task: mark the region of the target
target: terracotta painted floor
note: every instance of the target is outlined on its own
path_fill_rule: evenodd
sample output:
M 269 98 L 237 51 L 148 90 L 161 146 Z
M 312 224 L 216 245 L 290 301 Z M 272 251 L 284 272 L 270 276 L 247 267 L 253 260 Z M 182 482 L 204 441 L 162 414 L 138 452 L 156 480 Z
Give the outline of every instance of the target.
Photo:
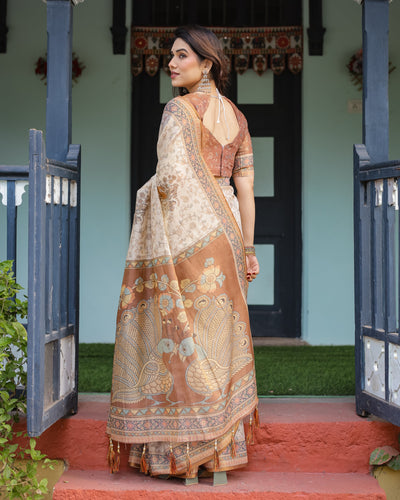
M 247 468 L 230 473 L 228 485 L 223 487 L 212 487 L 209 480 L 201 480 L 199 485 L 187 487 L 179 480 L 164 481 L 144 476 L 127 466 L 128 446 L 121 449 L 121 472 L 111 476 L 108 471 L 106 457 L 108 440 L 105 433 L 108 408 L 109 395 L 85 394 L 80 396 L 78 413 L 56 423 L 38 439 L 38 448 L 52 458 L 63 458 L 69 463 L 69 469 L 56 485 L 54 498 L 63 500 L 98 499 L 142 499 L 217 498 L 221 500 L 226 498 L 283 499 L 384 499 L 385 495 L 374 478 L 370 475 L 368 462 L 371 451 L 378 446 L 385 445 L 397 446 L 398 427 L 381 421 L 356 416 L 354 397 L 332 398 L 261 398 L 259 406 L 261 426 L 256 432 L 254 445 L 249 447 L 249 462 Z
M 241 470 L 228 475 L 228 484 L 224 486 L 213 487 L 211 479 L 202 480 L 198 485 L 186 487 L 181 480 L 176 479 L 164 480 L 147 477 L 135 471 L 121 473 L 111 476 L 105 472 L 96 472 L 70 471 L 63 476 L 63 480 L 57 484 L 53 499 L 57 500 L 100 499 L 114 498 L 123 500 L 128 499 L 150 499 L 154 498 L 167 500 L 188 499 L 215 499 L 222 500 L 235 498 L 256 500 L 261 499 L 271 500 L 288 498 L 317 500 L 343 499 L 382 500 L 386 498 L 384 494 L 373 477 L 363 474 L 301 474 L 281 472 L 269 473 L 249 473 Z

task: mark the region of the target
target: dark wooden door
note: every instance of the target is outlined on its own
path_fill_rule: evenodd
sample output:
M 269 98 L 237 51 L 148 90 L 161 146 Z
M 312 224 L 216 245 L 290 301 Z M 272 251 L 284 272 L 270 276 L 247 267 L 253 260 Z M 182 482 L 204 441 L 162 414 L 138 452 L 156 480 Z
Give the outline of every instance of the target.
M 287 70 L 274 77 L 270 71 L 269 83 L 270 99 L 247 100 L 241 96 L 243 84 L 236 73 L 232 72 L 230 88 L 227 95 L 245 113 L 255 148 L 256 190 L 256 218 L 255 243 L 262 270 L 259 277 L 251 286 L 249 294 L 249 306 L 253 336 L 272 337 L 301 337 L 301 265 L 302 261 L 301 228 L 301 74 L 294 75 Z M 157 2 L 157 9 L 152 9 L 152 4 L 134 0 L 132 25 L 137 26 L 174 26 L 192 22 L 208 26 L 298 26 L 302 24 L 302 8 L 300 0 L 257 0 L 229 2 L 225 0 L 204 2 L 169 0 Z M 159 124 L 164 104 L 160 99 L 160 73 L 153 77 L 143 73 L 132 80 L 132 162 L 131 175 L 132 209 L 133 213 L 137 189 L 153 175 L 156 165 L 156 144 Z M 255 85 L 260 87 L 261 80 Z M 264 152 L 269 149 L 270 155 Z

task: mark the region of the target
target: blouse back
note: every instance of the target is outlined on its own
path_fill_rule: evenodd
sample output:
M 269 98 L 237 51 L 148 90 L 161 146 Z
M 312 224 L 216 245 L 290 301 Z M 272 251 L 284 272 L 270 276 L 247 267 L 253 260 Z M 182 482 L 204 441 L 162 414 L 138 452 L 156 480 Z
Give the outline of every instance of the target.
M 210 103 L 211 97 L 207 94 L 199 92 L 186 94 L 183 98 L 189 100 L 196 111 L 201 123 L 201 149 L 202 155 L 207 165 L 215 177 L 234 177 L 238 175 L 244 176 L 253 174 L 253 155 L 250 135 L 248 131 L 247 120 L 237 107 L 229 100 L 225 98 L 232 107 L 236 117 L 239 129 L 232 141 L 224 145 L 220 142 L 204 124 L 203 119 Z

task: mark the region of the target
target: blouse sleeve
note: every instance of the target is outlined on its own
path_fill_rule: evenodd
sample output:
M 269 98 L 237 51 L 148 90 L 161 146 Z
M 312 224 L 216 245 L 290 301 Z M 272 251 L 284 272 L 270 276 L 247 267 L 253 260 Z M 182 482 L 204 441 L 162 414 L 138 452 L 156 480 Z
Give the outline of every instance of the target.
M 248 176 L 253 175 L 254 168 L 253 165 L 253 154 L 251 138 L 249 133 L 247 129 L 245 136 L 236 154 L 234 164 L 232 175 L 233 177 L 240 176 Z

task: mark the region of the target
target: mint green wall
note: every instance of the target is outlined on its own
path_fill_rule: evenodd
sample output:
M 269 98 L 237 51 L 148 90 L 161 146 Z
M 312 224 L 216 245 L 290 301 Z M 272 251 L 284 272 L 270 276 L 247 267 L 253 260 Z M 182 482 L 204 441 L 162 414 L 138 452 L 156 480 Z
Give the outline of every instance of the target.
M 82 143 L 81 277 L 81 342 L 113 342 L 115 333 L 115 317 L 130 229 L 129 180 L 130 130 L 130 74 L 128 41 L 126 55 L 113 55 L 110 28 L 112 21 L 112 2 L 108 0 L 87 0 L 74 8 L 74 30 L 73 49 L 86 67 L 77 84 L 73 86 L 73 142 Z M 45 129 L 46 86 L 34 73 L 34 64 L 38 57 L 46 53 L 46 5 L 40 0 L 13 0 L 8 2 L 7 22 L 9 29 L 7 54 L 0 54 L 0 164 L 28 163 L 28 128 Z M 26 286 L 26 259 L 21 258 L 19 280 Z M 0 258 L 5 258 L 4 245 L 0 245 Z M 20 247 L 22 254 L 26 248 L 26 241 L 22 241 Z M 0 213 L 0 224 L 4 219 L 4 208 Z M 131 17 L 130 7 L 127 8 L 127 20 Z M 26 214 L 26 200 L 22 212 Z
M 354 342 L 353 243 L 353 212 L 352 145 L 362 141 L 362 114 L 348 114 L 346 102 L 350 99 L 362 99 L 362 93 L 351 83 L 346 66 L 352 54 L 362 46 L 362 9 L 357 3 L 349 0 L 324 1 L 323 5 L 324 24 L 326 29 L 323 57 L 308 56 L 308 47 L 306 42 L 303 78 L 303 308 L 303 339 L 312 344 L 350 344 Z M 391 159 L 400 158 L 400 146 L 397 137 L 400 130 L 400 102 L 399 85 L 400 73 L 399 69 L 390 76 L 391 140 Z M 396 26 L 400 21 L 400 2 L 393 2 L 390 6 L 391 35 L 390 46 L 390 58 L 395 65 L 399 66 L 400 48 Z M 304 26 L 308 27 L 308 0 L 303 2 L 304 16 Z
M 8 3 L 7 23 L 9 30 L 8 34 L 7 53 L 0 55 L 0 164 L 28 164 L 28 154 L 29 128 L 44 129 L 45 123 L 46 88 L 44 84 L 34 73 L 35 61 L 46 52 L 46 5 L 40 1 L 22 0 L 14 0 Z M 27 285 L 27 234 L 26 230 L 28 217 L 28 194 L 23 194 L 23 203 L 19 210 L 18 253 L 18 280 L 26 289 Z M 6 255 L 4 233 L 6 221 L 5 216 L 6 209 L 2 204 L 0 195 L 0 259 L 4 259 Z
M 328 0 L 323 2 L 324 25 L 326 29 L 323 56 L 308 56 L 308 43 L 305 44 L 303 81 L 303 306 L 302 325 L 303 339 L 312 344 L 350 344 L 354 342 L 353 254 L 352 179 L 352 144 L 361 141 L 362 129 L 361 114 L 348 114 L 347 109 L 347 99 L 361 99 L 361 94 L 351 82 L 346 67 L 349 58 L 362 45 L 361 20 L 362 8 L 350 0 L 337 0 L 333 2 Z M 308 28 L 308 1 L 303 1 L 304 26 Z
M 113 342 L 115 335 L 115 319 L 130 230 L 130 88 L 129 45 L 127 40 L 126 55 L 113 55 L 110 28 L 112 21 L 112 2 L 108 0 L 86 0 L 74 9 L 74 49 L 87 67 L 78 83 L 73 88 L 73 142 L 82 143 L 81 267 L 81 312 L 80 337 L 82 342 Z M 128 6 L 127 25 L 132 15 Z
M 347 100 L 361 98 L 361 93 L 351 83 L 346 67 L 347 60 L 361 45 L 361 7 L 351 0 L 323 0 L 325 32 L 324 57 L 310 56 L 305 36 L 303 87 L 303 301 L 302 327 L 303 338 L 312 344 L 353 344 L 353 241 L 352 218 L 352 144 L 361 141 L 361 115 L 347 113 Z M 115 316 L 130 228 L 129 177 L 130 125 L 130 94 L 129 47 L 126 55 L 113 55 L 109 28 L 112 21 L 112 2 L 108 0 L 87 0 L 74 8 L 74 50 L 87 67 L 73 90 L 73 142 L 82 143 L 81 316 L 81 342 L 114 342 Z M 45 129 L 46 87 L 34 73 L 34 63 L 46 50 L 46 5 L 39 0 L 10 0 L 8 4 L 8 52 L 0 57 L 0 163 L 28 163 L 28 129 L 33 128 Z M 400 158 L 400 142 L 397 137 L 400 130 L 400 50 L 396 29 L 400 21 L 400 1 L 394 1 L 390 7 L 392 35 L 390 57 L 397 69 L 390 77 L 391 142 L 391 159 Z M 21 245 L 21 282 L 26 283 L 26 240 Z M 308 0 L 304 0 L 304 28 L 308 27 Z M 27 220 L 26 194 L 21 216 Z M 4 258 L 4 241 L 0 240 L 0 258 Z M 0 209 L 0 226 L 4 221 L 4 210 Z M 131 15 L 128 5 L 127 26 Z

